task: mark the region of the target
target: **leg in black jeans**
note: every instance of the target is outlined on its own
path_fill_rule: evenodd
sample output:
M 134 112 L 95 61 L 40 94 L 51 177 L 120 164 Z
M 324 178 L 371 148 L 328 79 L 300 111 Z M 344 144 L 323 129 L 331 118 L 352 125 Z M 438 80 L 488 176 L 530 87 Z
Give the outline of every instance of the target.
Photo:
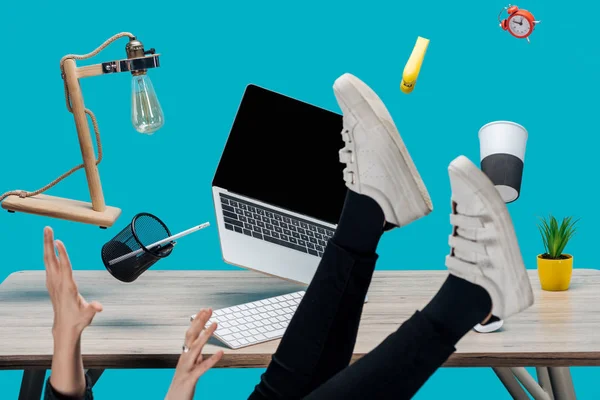
M 431 302 L 421 313 L 417 313 L 373 351 L 349 367 L 364 301 L 372 277 L 377 257 L 374 251 L 384 226 L 376 202 L 366 197 L 349 191 L 338 229 L 328 245 L 314 278 L 288 327 L 279 347 L 249 400 L 316 399 L 410 398 L 454 351 L 454 344 L 478 322 L 484 319 L 491 308 L 489 296 L 483 288 L 451 275 Z
M 395 332 L 389 336 L 377 347 L 359 360 L 336 375 L 302 399 L 307 400 L 327 400 L 392 399 L 397 400 L 410 399 L 430 377 L 447 359 L 456 350 L 453 346 L 447 343 L 437 332 L 431 323 L 422 313 L 417 312 Z
M 327 246 L 315 275 L 295 313 L 267 370 L 251 396 L 250 400 L 269 399 L 300 399 L 348 365 L 353 351 L 363 306 L 377 258 L 375 249 L 383 231 L 384 221 L 383 213 L 375 201 L 367 197 L 348 191 L 344 208 L 335 235 Z
M 448 358 L 455 350 L 454 346 L 475 324 L 484 320 L 491 310 L 491 300 L 484 288 L 450 274 L 439 291 L 422 312 L 417 312 L 373 350 L 363 357 L 311 392 L 304 400 L 327 400 L 342 399 L 346 400 L 373 399 L 389 399 L 400 400 L 412 398 L 429 378 Z

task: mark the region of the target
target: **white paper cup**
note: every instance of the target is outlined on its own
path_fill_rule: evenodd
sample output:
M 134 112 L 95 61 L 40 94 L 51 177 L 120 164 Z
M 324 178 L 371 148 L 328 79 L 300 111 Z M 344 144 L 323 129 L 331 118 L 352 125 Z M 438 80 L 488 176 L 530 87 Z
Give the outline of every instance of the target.
M 517 200 L 520 194 L 525 154 L 528 132 L 524 127 L 516 123 L 508 121 L 496 121 L 484 125 L 479 132 L 481 169 L 495 185 L 503 200 L 507 203 Z

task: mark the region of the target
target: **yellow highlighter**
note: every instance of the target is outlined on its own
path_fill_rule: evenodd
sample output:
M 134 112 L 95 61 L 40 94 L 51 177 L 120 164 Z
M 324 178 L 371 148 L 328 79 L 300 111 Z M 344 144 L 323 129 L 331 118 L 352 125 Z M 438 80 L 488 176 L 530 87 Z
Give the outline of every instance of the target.
M 407 94 L 413 91 L 422 65 L 430 40 L 420 37 L 418 37 L 410 57 L 404 69 L 400 86 L 401 91 Z

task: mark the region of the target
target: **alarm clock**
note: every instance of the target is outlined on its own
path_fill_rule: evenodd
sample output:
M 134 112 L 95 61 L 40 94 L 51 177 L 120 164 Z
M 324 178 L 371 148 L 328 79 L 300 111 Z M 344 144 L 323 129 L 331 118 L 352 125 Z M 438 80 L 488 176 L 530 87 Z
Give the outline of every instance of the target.
M 532 13 L 526 10 L 520 9 L 516 6 L 508 4 L 510 5 L 502 9 L 498 17 L 501 29 L 508 31 L 513 36 L 520 39 L 526 39 L 529 43 L 529 37 L 533 31 L 536 24 L 541 23 L 535 19 Z M 501 20 L 501 16 L 504 11 L 508 12 L 508 18 Z

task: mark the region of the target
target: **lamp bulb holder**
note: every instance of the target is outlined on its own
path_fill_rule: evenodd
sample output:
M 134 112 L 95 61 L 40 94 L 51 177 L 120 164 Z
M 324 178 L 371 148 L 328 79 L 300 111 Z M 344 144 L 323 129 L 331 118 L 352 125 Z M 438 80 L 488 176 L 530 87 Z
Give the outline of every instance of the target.
M 126 50 L 127 58 L 130 59 L 136 58 L 140 58 L 145 56 L 145 52 L 143 43 L 136 38 L 132 37 L 127 44 L 125 50 Z
M 128 59 L 133 59 L 146 57 L 148 55 L 153 55 L 157 52 L 154 48 L 148 49 L 150 50 L 145 50 L 143 43 L 135 37 L 131 37 L 129 41 L 126 46 L 126 53 Z M 146 70 L 142 70 L 132 71 L 132 75 L 137 76 L 145 74 Z

